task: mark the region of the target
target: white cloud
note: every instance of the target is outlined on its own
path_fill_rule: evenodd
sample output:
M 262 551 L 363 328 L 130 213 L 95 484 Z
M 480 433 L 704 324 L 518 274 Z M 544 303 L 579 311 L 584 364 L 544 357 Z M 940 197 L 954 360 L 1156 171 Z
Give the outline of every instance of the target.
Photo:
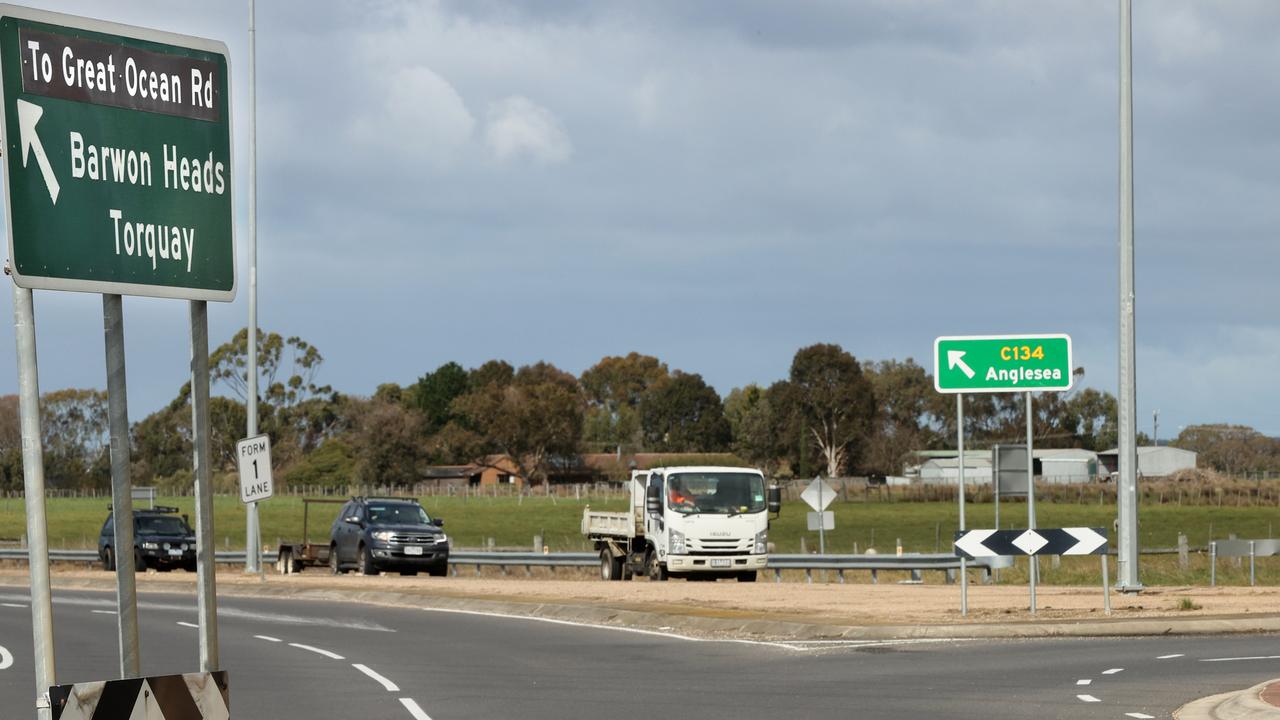
M 476 121 L 454 86 L 430 68 L 416 64 L 390 73 L 382 90 L 381 102 L 356 118 L 351 129 L 356 142 L 384 147 L 396 156 L 430 160 L 438 167 L 444 167 L 472 138 Z
M 525 155 L 539 163 L 554 164 L 565 162 L 572 154 L 572 144 L 560 121 L 547 109 L 522 96 L 511 96 L 490 105 L 486 135 L 488 146 L 498 160 L 504 161 Z

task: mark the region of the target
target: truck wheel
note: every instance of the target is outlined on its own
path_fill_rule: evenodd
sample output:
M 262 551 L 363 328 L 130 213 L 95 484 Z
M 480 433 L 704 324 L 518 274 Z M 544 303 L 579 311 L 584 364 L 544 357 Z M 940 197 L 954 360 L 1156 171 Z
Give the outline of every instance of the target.
M 110 571 L 115 570 L 115 558 L 111 547 L 105 547 L 101 558 L 103 570 Z
M 757 571 L 743 571 L 738 573 L 737 578 L 737 582 L 755 582 L 757 579 Z
M 651 581 L 667 581 L 669 577 L 669 573 L 667 568 L 659 562 L 656 553 L 649 555 L 648 570 L 648 576 Z
M 379 571 L 375 565 L 371 550 L 366 546 L 361 545 L 359 549 L 358 554 L 358 569 L 360 574 L 368 576 L 374 575 L 378 575 Z
M 600 572 L 602 580 L 611 581 L 620 581 L 623 576 L 622 563 L 622 558 L 615 558 L 607 548 L 601 551 L 601 557 Z
M 280 550 L 277 565 L 278 574 L 287 574 L 292 572 L 292 553 L 291 549 L 286 548 Z

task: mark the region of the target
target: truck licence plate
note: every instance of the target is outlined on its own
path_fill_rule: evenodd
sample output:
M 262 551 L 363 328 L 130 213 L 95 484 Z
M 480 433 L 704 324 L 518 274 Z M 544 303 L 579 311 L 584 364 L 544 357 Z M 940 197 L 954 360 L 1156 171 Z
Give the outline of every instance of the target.
M 423 554 L 423 548 L 418 546 L 406 546 L 404 549 L 404 553 L 407 555 L 417 555 L 419 556 Z
M 711 559 L 711 567 L 716 568 L 731 567 L 731 560 L 727 558 L 721 559 Z

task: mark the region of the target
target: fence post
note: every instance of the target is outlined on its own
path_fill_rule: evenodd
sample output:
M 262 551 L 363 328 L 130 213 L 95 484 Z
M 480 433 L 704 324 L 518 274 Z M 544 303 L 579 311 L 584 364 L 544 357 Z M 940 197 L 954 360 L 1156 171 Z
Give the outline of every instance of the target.
M 1178 553 L 1180 570 L 1187 571 L 1189 567 L 1189 554 L 1188 539 L 1186 535 L 1180 532 L 1178 535 Z
M 1255 569 L 1255 541 L 1251 540 L 1249 541 L 1250 555 L 1250 587 L 1255 586 L 1256 582 Z
M 1211 587 L 1216 586 L 1216 541 L 1211 541 L 1210 544 L 1211 579 Z

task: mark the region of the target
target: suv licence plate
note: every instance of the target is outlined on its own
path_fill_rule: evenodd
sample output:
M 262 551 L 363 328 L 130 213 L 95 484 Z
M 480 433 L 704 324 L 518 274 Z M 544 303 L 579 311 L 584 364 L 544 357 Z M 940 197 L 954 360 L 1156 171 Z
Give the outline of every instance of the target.
M 731 560 L 727 558 L 721 559 L 712 559 L 710 565 L 715 568 L 731 567 Z
M 179 549 L 170 549 L 167 553 L 171 556 L 181 556 L 183 553 L 183 551 Z
M 418 546 L 405 546 L 404 551 L 405 555 L 423 555 L 423 548 Z

